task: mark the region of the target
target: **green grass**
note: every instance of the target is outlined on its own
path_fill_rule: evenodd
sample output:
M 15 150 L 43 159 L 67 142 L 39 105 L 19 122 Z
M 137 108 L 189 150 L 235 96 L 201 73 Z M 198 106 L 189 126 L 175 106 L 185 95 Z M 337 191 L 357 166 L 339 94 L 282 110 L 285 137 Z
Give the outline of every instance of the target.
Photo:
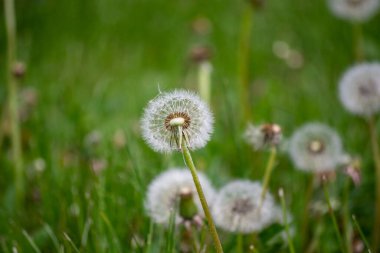
M 12 252 L 12 246 L 20 252 L 146 252 L 143 242 L 151 238 L 150 252 L 164 252 L 169 236 L 164 226 L 152 225 L 144 210 L 145 189 L 154 177 L 171 166 L 182 166 L 181 154 L 163 156 L 152 151 L 142 140 L 139 127 L 139 120 L 145 106 L 158 92 L 158 84 L 163 91 L 178 88 L 196 89 L 195 66 L 188 63 L 188 52 L 194 44 L 208 44 L 213 50 L 213 67 L 211 107 L 215 116 L 215 131 L 212 139 L 205 148 L 193 154 L 198 169 L 206 173 L 217 188 L 234 178 L 262 179 L 268 154 L 252 151 L 241 137 L 246 123 L 242 117 L 238 93 L 237 59 L 241 14 L 247 6 L 244 1 L 136 0 L 92 0 L 74 1 L 16 0 L 19 44 L 19 58 L 27 64 L 27 72 L 21 87 L 33 87 L 38 92 L 38 102 L 27 121 L 22 123 L 26 184 L 26 197 L 22 208 L 14 208 L 13 166 L 10 157 L 9 138 L 5 138 L 0 153 L 0 252 Z M 367 128 L 363 120 L 346 112 L 337 98 L 337 83 L 343 71 L 354 62 L 351 24 L 333 17 L 323 1 L 282 0 L 266 2 L 265 7 L 254 12 L 250 59 L 250 93 L 253 121 L 257 123 L 275 122 L 281 125 L 286 136 L 290 136 L 297 127 L 308 121 L 321 121 L 337 129 L 341 135 L 347 151 L 363 158 L 363 181 L 360 187 L 349 187 L 349 212 L 355 215 L 365 235 L 370 241 L 374 214 L 374 171 Z M 296 229 L 294 241 L 297 252 L 301 252 L 301 237 L 299 229 L 303 218 L 304 194 L 310 176 L 296 170 L 285 154 L 280 154 L 270 184 L 270 190 L 274 195 L 279 187 L 285 188 L 287 203 Z M 310 235 L 321 229 L 316 248 L 318 252 L 339 252 L 339 246 L 328 214 L 321 217 L 310 217 Z M 367 60 L 380 60 L 380 14 L 363 26 Z M 304 55 L 305 63 L 301 69 L 291 69 L 272 53 L 272 44 L 278 40 L 285 41 Z M 0 112 L 3 117 L 6 101 L 6 81 L 5 68 L 6 44 L 3 15 L 0 17 Z M 260 252 L 287 252 L 285 242 L 268 246 L 273 231 L 257 237 Z M 212 25 L 211 33 L 202 37 L 195 35 L 191 30 L 192 21 L 199 16 L 208 18 Z M 330 186 L 331 198 L 341 198 L 344 187 L 344 175 L 340 173 L 336 182 Z M 94 130 L 99 131 L 103 137 L 97 146 L 85 146 L 85 137 Z M 234 252 L 235 236 L 221 231 L 221 236 L 226 252 Z M 91 169 L 91 162 L 94 158 L 107 160 L 107 168 L 97 175 Z M 117 129 L 125 132 L 126 146 L 120 149 L 114 146 L 113 137 Z M 36 172 L 32 164 L 41 157 L 47 165 L 43 172 Z M 323 199 L 323 191 L 319 188 L 313 198 Z M 342 209 L 336 212 L 338 223 L 342 220 Z

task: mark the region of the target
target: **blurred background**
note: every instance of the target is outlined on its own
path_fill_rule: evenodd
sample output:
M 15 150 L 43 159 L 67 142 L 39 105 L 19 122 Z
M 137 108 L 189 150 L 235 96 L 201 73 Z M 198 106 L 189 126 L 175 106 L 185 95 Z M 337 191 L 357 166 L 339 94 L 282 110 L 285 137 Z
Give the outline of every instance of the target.
M 17 0 L 16 7 L 18 46 L 18 59 L 26 65 L 26 75 L 20 80 L 19 91 L 25 196 L 21 205 L 16 203 L 9 123 L 7 114 L 6 53 L 7 46 L 4 16 L 4 7 L 0 6 L 0 113 L 1 118 L 0 145 L 0 252 L 140 252 L 145 252 L 144 244 L 151 227 L 149 219 L 144 213 L 145 190 L 150 181 L 162 171 L 174 166 L 184 166 L 180 154 L 164 155 L 153 152 L 141 139 L 139 121 L 146 103 L 158 94 L 158 90 L 167 91 L 177 88 L 198 90 L 197 75 L 200 61 L 206 57 L 212 68 L 210 105 L 215 117 L 215 131 L 212 139 L 204 149 L 193 153 L 198 169 L 205 172 L 217 188 L 232 179 L 243 178 L 258 180 L 262 178 L 268 154 L 254 151 L 243 141 L 242 134 L 249 121 L 256 124 L 270 122 L 280 124 L 286 137 L 305 122 L 316 121 L 328 124 L 340 133 L 347 152 L 362 158 L 362 184 L 358 187 L 350 186 L 348 201 L 350 213 L 356 215 L 366 236 L 371 237 L 374 213 L 374 171 L 366 121 L 351 115 L 342 107 L 337 94 L 337 85 L 342 73 L 355 62 L 355 45 L 353 25 L 332 15 L 325 1 L 282 0 L 258 2 L 254 1 L 138 0 L 85 0 L 79 1 Z M 283 187 L 294 222 L 297 251 L 302 253 L 300 228 L 303 217 L 304 199 L 303 194 L 312 176 L 296 170 L 285 154 L 281 154 L 269 190 L 275 195 L 279 187 Z M 308 236 L 317 243 L 316 252 L 339 252 L 329 215 L 315 217 L 310 214 L 311 226 Z M 380 59 L 380 14 L 362 25 L 364 58 L 371 61 Z M 152 252 L 160 252 L 166 240 L 164 227 L 154 226 Z M 346 177 L 341 172 L 330 187 L 332 198 L 341 199 Z M 234 252 L 235 236 L 222 232 L 221 236 L 227 252 Z M 263 252 L 287 252 L 286 245 L 277 243 L 265 245 Z M 314 198 L 323 200 L 323 192 L 316 191 Z M 322 231 L 316 239 L 313 229 L 318 227 Z

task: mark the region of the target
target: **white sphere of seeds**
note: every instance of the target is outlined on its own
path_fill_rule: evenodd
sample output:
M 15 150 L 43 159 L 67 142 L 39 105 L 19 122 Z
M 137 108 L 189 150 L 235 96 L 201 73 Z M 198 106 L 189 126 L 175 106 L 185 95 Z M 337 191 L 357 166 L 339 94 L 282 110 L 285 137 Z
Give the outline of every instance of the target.
M 339 91 L 340 99 L 345 108 L 352 113 L 364 116 L 369 116 L 380 111 L 380 63 L 363 63 L 349 68 L 344 74 L 339 84 Z
M 141 121 L 143 137 L 146 141 L 155 151 L 162 152 L 170 152 L 179 149 L 176 137 L 179 125 L 180 125 L 184 140 L 190 149 L 196 149 L 204 147 L 209 140 L 213 129 L 213 116 L 208 106 L 195 94 L 191 92 L 183 90 L 177 90 L 175 91 L 162 93 L 152 100 L 151 100 L 146 108 Z
M 326 125 L 319 123 L 309 123 L 296 130 L 289 142 L 289 150 L 290 156 L 293 162 L 298 169 L 315 173 L 335 170 L 337 166 L 341 163 L 344 156 L 341 139 L 335 131 Z
M 176 204 L 179 200 L 181 192 L 185 191 L 191 191 L 194 202 L 198 208 L 199 214 L 204 217 L 203 211 L 190 171 L 187 169 L 173 168 L 164 172 L 155 178 L 150 184 L 146 193 L 145 206 L 147 213 L 155 223 L 168 225 L 172 211 L 176 209 Z M 204 174 L 198 172 L 199 179 L 203 189 L 204 193 L 209 205 L 211 205 L 215 196 L 215 191 L 211 184 Z M 180 223 L 182 220 L 177 209 L 176 211 L 176 224 Z
M 343 19 L 344 19 L 356 22 L 362 22 L 367 20 L 373 16 L 377 11 L 380 5 L 380 0 L 328 0 L 330 8 L 335 15 Z
M 227 231 L 239 233 L 249 233 L 261 230 L 278 220 L 279 213 L 272 196 L 267 192 L 260 208 L 260 204 L 261 194 L 263 189 L 260 183 L 246 180 L 237 180 L 229 183 L 221 189 L 214 202 L 212 211 L 215 223 L 217 226 Z
M 251 124 L 249 124 L 246 129 L 244 133 L 244 137 L 245 141 L 249 144 L 256 150 L 264 149 L 279 145 L 282 139 L 282 133 L 281 128 L 279 125 L 275 124 L 264 124 L 257 126 L 255 126 Z

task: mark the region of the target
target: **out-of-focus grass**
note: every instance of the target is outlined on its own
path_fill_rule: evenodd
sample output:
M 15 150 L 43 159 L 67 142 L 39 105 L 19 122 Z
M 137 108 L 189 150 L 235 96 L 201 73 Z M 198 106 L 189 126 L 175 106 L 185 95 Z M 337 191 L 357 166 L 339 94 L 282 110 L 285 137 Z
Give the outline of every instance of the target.
M 216 120 L 214 138 L 204 149 L 193 154 L 199 168 L 207 173 L 217 188 L 232 178 L 262 179 L 267 154 L 252 151 L 241 138 L 243 127 L 237 87 L 237 50 L 242 9 L 248 7 L 244 1 L 195 1 L 99 0 L 67 1 L 25 0 L 16 2 L 19 40 L 19 58 L 25 61 L 28 69 L 22 87 L 34 87 L 38 94 L 38 103 L 30 118 L 22 126 L 24 137 L 25 172 L 27 179 L 27 194 L 24 208 L 15 210 L 12 206 L 13 185 L 11 160 L 6 138 L 0 154 L 0 239 L 1 251 L 10 252 L 13 245 L 21 252 L 33 252 L 26 233 L 42 252 L 59 251 L 61 247 L 67 252 L 75 252 L 73 245 L 84 252 L 144 252 L 140 245 L 148 236 L 150 223 L 143 210 L 145 189 L 152 178 L 170 166 L 182 166 L 181 155 L 162 156 L 151 151 L 143 141 L 139 132 L 139 119 L 146 102 L 157 94 L 158 84 L 162 90 L 185 87 L 195 89 L 197 84 L 184 81 L 189 74 L 188 53 L 193 44 L 205 43 L 213 49 L 212 107 Z M 337 97 L 337 82 L 342 72 L 353 63 L 352 26 L 332 16 L 323 1 L 283 0 L 267 2 L 264 8 L 254 13 L 250 70 L 252 83 L 250 92 L 254 123 L 275 122 L 281 125 L 287 137 L 303 122 L 318 121 L 327 123 L 339 130 L 347 151 L 363 157 L 363 184 L 357 188 L 352 187 L 350 193 L 350 211 L 355 214 L 366 235 L 371 238 L 374 207 L 374 172 L 366 127 L 363 120 L 350 115 L 342 108 Z M 276 168 L 270 188 L 274 194 L 280 186 L 284 188 L 296 229 L 303 219 L 304 193 L 310 176 L 295 170 L 286 156 L 282 155 Z M 380 58 L 380 15 L 363 26 L 367 59 L 375 60 Z M 285 41 L 293 48 L 302 53 L 305 63 L 301 69 L 291 69 L 273 54 L 272 46 L 275 41 Z M 338 247 L 328 215 L 311 222 L 311 230 L 322 225 L 323 232 L 318 241 L 318 252 L 336 252 Z M 5 36 L 0 36 L 0 66 L 1 82 L 0 91 L 1 115 L 6 102 L 5 68 Z M 198 17 L 207 17 L 212 25 L 212 32 L 202 38 L 191 32 L 191 23 Z M 154 226 L 152 252 L 157 252 L 167 244 L 163 227 Z M 93 159 L 107 159 L 107 168 L 99 174 L 93 173 L 90 164 Z M 103 137 L 97 146 L 89 146 L 84 143 L 87 135 L 96 129 Z M 116 130 L 124 131 L 127 145 L 121 149 L 116 148 L 113 141 Z M 332 196 L 340 199 L 344 181 L 341 174 L 331 188 Z M 226 233 L 221 233 L 227 252 L 233 251 L 234 237 Z M 44 172 L 36 172 L 33 164 L 40 157 L 47 163 Z M 300 231 L 295 229 L 295 241 L 298 248 L 300 243 Z M 5 34 L 2 19 L 0 33 Z

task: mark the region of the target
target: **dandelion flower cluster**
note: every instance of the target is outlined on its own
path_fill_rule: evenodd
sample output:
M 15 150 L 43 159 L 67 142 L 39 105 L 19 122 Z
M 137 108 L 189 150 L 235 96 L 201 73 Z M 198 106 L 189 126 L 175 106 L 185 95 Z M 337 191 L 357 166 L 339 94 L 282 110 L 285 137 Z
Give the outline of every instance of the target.
M 142 120 L 142 130 L 143 136 L 146 141 L 155 151 L 162 152 L 170 152 L 179 149 L 181 145 L 178 141 L 183 139 L 188 147 L 192 149 L 196 149 L 204 147 L 209 140 L 213 129 L 213 117 L 211 112 L 207 105 L 194 93 L 184 90 L 175 90 L 177 91 L 161 93 L 149 103 L 145 110 Z
M 157 223 L 167 225 L 169 224 L 170 215 L 175 208 L 180 196 L 181 192 L 190 190 L 193 194 L 195 203 L 201 216 L 204 216 L 199 198 L 197 197 L 196 190 L 191 174 L 187 169 L 173 168 L 164 172 L 155 178 L 151 183 L 148 188 L 145 203 L 145 208 L 149 216 Z M 215 195 L 215 191 L 208 179 L 201 173 L 198 173 L 199 179 L 203 188 L 205 196 L 211 205 Z M 182 220 L 177 209 L 176 211 L 176 224 L 180 223 Z
M 262 149 L 264 149 L 273 146 L 277 146 L 281 141 L 282 137 L 282 133 L 281 128 L 279 125 L 275 124 L 264 124 L 259 126 L 255 126 L 251 124 L 249 124 L 244 134 L 244 136 L 245 140 L 257 150 Z
M 278 206 L 277 208 L 271 195 L 267 193 L 261 204 L 261 209 L 260 204 L 261 194 L 263 189 L 260 183 L 246 180 L 236 180 L 224 186 L 220 191 L 215 200 L 213 207 L 213 214 L 216 225 L 227 231 L 242 233 L 248 233 L 262 230 L 264 228 L 277 221 L 279 212 Z
M 345 108 L 349 111 L 353 113 L 358 115 L 369 116 L 380 111 L 380 63 L 364 63 L 352 67 L 347 70 L 344 74 L 340 82 L 339 87 L 339 91 L 340 99 Z
M 296 167 L 305 171 L 320 172 L 324 172 L 333 170 L 342 162 L 342 158 L 345 157 L 343 151 L 341 139 L 335 131 L 326 125 L 319 123 L 310 123 L 301 127 L 294 133 L 289 142 L 289 153 Z
M 379 8 L 380 4 L 380 0 L 328 0 L 330 8 L 335 15 L 341 18 L 352 21 L 357 22 L 362 22 L 367 20 L 373 16 Z

